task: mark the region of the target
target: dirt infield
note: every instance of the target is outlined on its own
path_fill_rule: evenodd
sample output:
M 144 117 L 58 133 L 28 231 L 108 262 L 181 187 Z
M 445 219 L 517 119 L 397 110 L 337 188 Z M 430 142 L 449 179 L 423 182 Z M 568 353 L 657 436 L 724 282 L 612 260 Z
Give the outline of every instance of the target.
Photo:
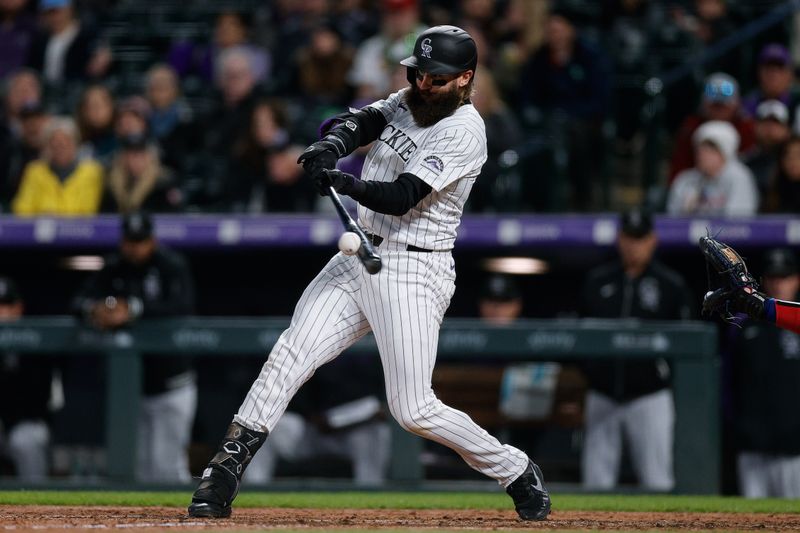
M 235 509 L 232 518 L 223 520 L 203 520 L 189 518 L 184 509 L 157 507 L 104 507 L 22 506 L 0 506 L 0 530 L 109 529 L 134 529 L 142 531 L 167 531 L 212 529 L 216 531 L 262 529 L 421 529 L 439 529 L 508 530 L 519 529 L 562 530 L 616 530 L 705 531 L 709 530 L 762 531 L 800 531 L 800 515 L 783 514 L 664 513 L 555 511 L 546 522 L 533 523 L 519 521 L 513 511 L 427 510 L 391 510 L 365 509 L 343 510 L 319 509 L 265 509 L 261 508 Z

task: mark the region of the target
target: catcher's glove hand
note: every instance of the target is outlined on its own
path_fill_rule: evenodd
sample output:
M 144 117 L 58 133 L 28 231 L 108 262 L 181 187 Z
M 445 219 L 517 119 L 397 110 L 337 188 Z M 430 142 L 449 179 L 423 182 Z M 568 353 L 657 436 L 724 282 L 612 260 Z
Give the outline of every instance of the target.
M 709 314 L 717 313 L 724 319 L 728 320 L 732 319 L 734 313 L 745 313 L 755 319 L 762 319 L 764 315 L 764 304 L 767 297 L 758 291 L 758 283 L 748 271 L 745 262 L 733 248 L 710 237 L 701 237 L 699 243 L 700 248 L 706 260 L 707 264 L 711 266 L 721 280 L 721 287 L 705 294 L 702 308 L 703 314 Z

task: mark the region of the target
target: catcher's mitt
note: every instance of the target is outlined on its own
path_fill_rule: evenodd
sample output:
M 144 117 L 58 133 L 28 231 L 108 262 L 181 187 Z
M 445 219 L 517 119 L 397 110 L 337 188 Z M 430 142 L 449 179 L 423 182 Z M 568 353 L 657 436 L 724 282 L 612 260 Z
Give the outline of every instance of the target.
M 763 293 L 758 292 L 758 284 L 754 277 L 750 274 L 744 261 L 741 257 L 733 248 L 710 237 L 700 237 L 699 245 L 707 263 L 715 272 L 720 281 L 721 286 L 715 290 L 709 290 L 704 297 L 702 310 L 704 314 L 718 313 L 722 318 L 728 320 L 732 319 L 734 313 L 743 312 L 757 319 L 763 318 L 764 312 L 764 304 L 766 297 Z M 709 284 L 711 275 L 709 268 Z

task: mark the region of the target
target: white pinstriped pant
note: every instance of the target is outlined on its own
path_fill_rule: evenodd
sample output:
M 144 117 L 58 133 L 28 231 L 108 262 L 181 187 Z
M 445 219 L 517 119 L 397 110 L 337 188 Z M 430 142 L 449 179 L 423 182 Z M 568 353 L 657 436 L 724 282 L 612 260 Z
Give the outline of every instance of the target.
M 316 368 L 330 361 L 371 330 L 375 334 L 383 367 L 388 404 L 392 415 L 404 429 L 453 449 L 474 469 L 496 480 L 505 487 L 525 470 L 529 460 L 523 452 L 509 445 L 503 445 L 464 413 L 444 405 L 434 394 L 431 384 L 441 322 L 455 288 L 455 273 L 452 255 L 446 252 L 407 252 L 397 243 L 383 242 L 380 251 L 384 267 L 377 275 L 369 275 L 355 256 L 335 255 L 305 290 L 297 305 L 289 327 L 279 338 L 234 418 L 235 422 L 258 431 L 271 431 L 302 384 L 312 376 Z

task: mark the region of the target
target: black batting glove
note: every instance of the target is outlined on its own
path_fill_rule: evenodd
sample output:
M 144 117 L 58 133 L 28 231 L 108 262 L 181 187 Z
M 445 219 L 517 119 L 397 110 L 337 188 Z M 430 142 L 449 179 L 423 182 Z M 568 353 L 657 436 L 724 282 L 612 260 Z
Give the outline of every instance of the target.
M 331 187 L 338 193 L 350 195 L 360 180 L 351 174 L 335 169 L 332 170 L 324 170 L 318 173 L 314 178 L 315 185 L 319 191 L 320 195 L 325 196 L 329 195 L 329 188 Z
M 302 165 L 305 171 L 316 180 L 318 174 L 324 170 L 334 169 L 339 158 L 339 151 L 335 144 L 330 141 L 324 139 L 311 144 L 298 158 L 297 163 Z

